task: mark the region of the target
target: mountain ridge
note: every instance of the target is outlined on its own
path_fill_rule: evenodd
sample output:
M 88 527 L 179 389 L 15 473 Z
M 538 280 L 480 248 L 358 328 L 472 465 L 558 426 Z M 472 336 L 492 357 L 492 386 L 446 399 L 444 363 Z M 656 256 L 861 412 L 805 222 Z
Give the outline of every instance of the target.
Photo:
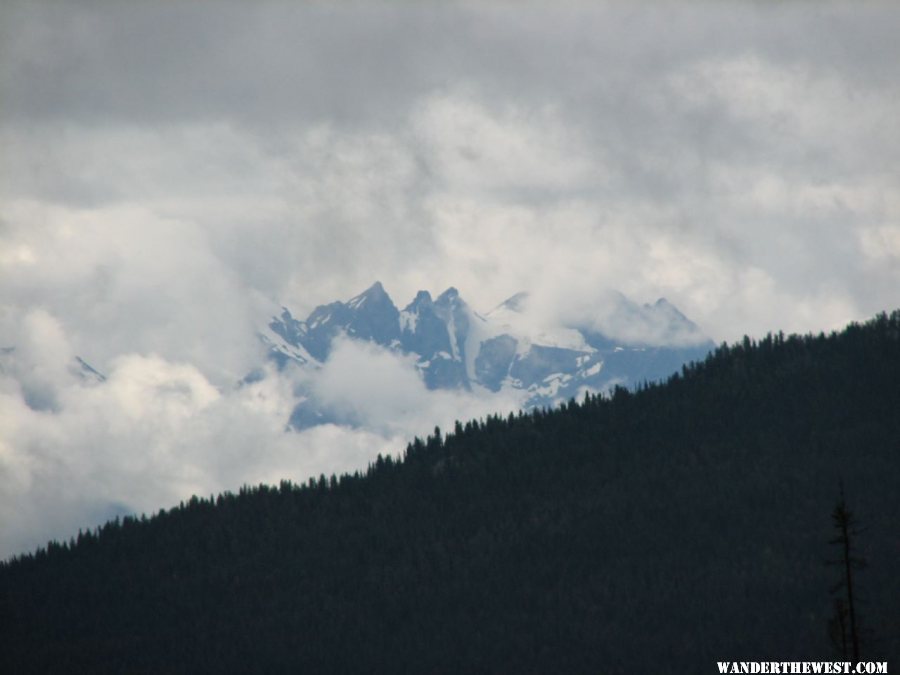
M 268 323 L 268 331 L 260 336 L 269 350 L 269 358 L 282 369 L 290 365 L 315 370 L 328 360 L 334 342 L 339 336 L 371 343 L 414 360 L 416 370 L 428 390 L 451 389 L 491 393 L 510 392 L 519 397 L 524 408 L 551 407 L 564 400 L 619 385 L 628 386 L 664 378 L 688 362 L 703 358 L 714 346 L 686 316 L 662 297 L 652 305 L 636 305 L 619 292 L 609 292 L 611 309 L 603 319 L 535 326 L 528 292 L 518 292 L 483 315 L 473 310 L 452 285 L 434 298 L 428 290 L 421 290 L 401 311 L 378 280 L 366 290 L 344 302 L 338 301 L 315 307 L 305 320 L 296 319 L 286 307 Z M 291 426 L 298 429 L 323 421 L 340 423 L 340 418 L 315 399 L 314 393 L 306 389 L 292 416 Z

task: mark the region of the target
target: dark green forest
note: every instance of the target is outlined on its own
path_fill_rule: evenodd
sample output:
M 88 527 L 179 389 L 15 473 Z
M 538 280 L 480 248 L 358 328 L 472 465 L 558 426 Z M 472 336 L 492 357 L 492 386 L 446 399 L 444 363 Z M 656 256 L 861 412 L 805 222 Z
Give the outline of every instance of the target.
M 857 524 L 852 545 L 861 560 L 852 582 L 861 659 L 900 661 L 900 311 L 829 335 L 771 336 L 722 347 L 663 382 L 570 402 L 557 409 L 470 421 L 410 444 L 400 460 L 381 457 L 364 473 L 242 489 L 210 499 L 196 498 L 150 517 L 128 517 L 0 564 L 0 672 L 131 673 L 197 672 L 486 672 L 715 673 L 715 660 L 830 660 L 841 656 L 833 635 L 834 589 L 841 580 L 841 565 L 835 565 L 833 514 L 842 495 Z

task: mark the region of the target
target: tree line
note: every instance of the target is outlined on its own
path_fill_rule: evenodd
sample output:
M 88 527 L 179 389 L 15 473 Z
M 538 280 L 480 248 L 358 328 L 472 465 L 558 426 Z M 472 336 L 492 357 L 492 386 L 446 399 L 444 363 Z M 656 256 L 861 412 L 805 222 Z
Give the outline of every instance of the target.
M 719 659 L 824 660 L 843 637 L 844 650 L 883 660 L 900 655 L 900 582 L 897 537 L 900 508 L 900 311 L 826 335 L 773 335 L 719 347 L 703 361 L 690 364 L 667 380 L 570 401 L 557 408 L 470 420 L 411 442 L 399 458 L 378 457 L 366 471 L 242 488 L 237 492 L 190 500 L 152 515 L 120 518 L 0 564 L 0 672 L 651 672 L 693 673 Z M 869 564 L 863 576 L 853 576 L 854 614 L 828 596 L 835 583 L 830 515 L 841 480 L 867 528 L 845 561 L 865 557 Z M 865 617 L 869 638 L 854 646 L 858 615 Z

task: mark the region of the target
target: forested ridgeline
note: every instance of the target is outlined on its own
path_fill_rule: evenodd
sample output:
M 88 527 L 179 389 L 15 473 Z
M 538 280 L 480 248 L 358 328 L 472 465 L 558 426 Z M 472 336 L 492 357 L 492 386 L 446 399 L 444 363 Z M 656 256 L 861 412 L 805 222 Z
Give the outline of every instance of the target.
M 559 409 L 469 422 L 410 444 L 402 460 L 379 459 L 366 473 L 246 489 L 210 500 L 197 498 L 151 517 L 126 518 L 0 565 L 0 672 L 505 672 L 686 673 L 715 672 L 715 660 L 824 660 L 838 657 L 829 632 L 840 569 L 827 563 L 837 557 L 831 518 L 841 485 L 860 526 L 853 547 L 869 564 L 854 576 L 862 658 L 900 663 L 900 327 L 900 311 L 828 336 L 774 336 L 724 347 L 665 382 L 570 403 Z

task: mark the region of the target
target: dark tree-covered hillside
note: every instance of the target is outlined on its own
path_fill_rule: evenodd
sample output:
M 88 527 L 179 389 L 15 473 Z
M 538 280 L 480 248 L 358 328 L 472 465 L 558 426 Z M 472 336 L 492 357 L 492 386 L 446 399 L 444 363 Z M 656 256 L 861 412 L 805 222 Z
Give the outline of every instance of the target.
M 558 410 L 473 421 L 409 445 L 402 461 L 379 459 L 365 474 L 249 488 L 209 500 L 198 498 L 148 518 L 126 518 L 0 565 L 0 672 L 162 673 L 167 672 L 498 672 L 713 673 L 716 660 L 825 660 L 833 657 L 829 628 L 833 615 L 832 512 L 840 484 L 865 530 L 852 542 L 868 565 L 853 581 L 854 604 L 866 623 L 859 647 L 861 659 L 900 660 L 900 311 L 828 336 L 771 336 L 723 347 L 665 383 L 569 403 Z

